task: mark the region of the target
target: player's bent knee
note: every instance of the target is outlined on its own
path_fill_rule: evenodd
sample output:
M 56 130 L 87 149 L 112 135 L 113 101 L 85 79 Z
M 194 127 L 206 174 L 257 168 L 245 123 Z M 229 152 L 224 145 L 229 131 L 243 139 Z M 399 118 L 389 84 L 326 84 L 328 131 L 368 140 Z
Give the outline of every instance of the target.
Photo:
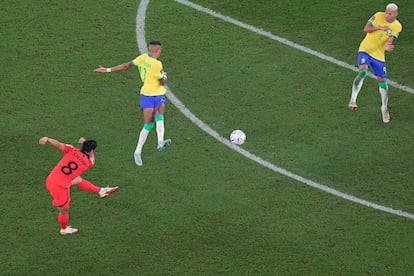
M 360 69 L 358 73 L 361 78 L 364 79 L 366 78 L 368 74 L 368 70 L 366 69 Z
M 59 213 L 64 214 L 68 214 L 69 212 L 69 208 L 57 207 Z
M 150 122 L 152 123 L 144 123 L 144 129 L 148 130 L 146 131 L 151 131 L 153 128 L 154 127 L 154 123 Z
M 71 184 L 74 185 L 78 185 L 83 179 L 79 176 L 77 177 L 76 178 L 72 180 Z
M 159 114 L 155 116 L 155 118 L 156 122 L 164 120 L 164 115 L 163 114 Z
M 386 89 L 388 89 L 388 85 L 387 82 L 378 82 L 378 86 L 381 88 Z

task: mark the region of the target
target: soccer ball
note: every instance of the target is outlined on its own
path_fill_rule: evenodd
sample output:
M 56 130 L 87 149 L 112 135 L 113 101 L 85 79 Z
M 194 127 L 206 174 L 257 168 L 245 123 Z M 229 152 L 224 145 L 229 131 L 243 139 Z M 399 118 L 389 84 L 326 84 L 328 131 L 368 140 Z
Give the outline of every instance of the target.
M 230 139 L 231 143 L 238 145 L 242 145 L 245 142 L 246 138 L 246 134 L 241 130 L 234 130 L 230 135 Z

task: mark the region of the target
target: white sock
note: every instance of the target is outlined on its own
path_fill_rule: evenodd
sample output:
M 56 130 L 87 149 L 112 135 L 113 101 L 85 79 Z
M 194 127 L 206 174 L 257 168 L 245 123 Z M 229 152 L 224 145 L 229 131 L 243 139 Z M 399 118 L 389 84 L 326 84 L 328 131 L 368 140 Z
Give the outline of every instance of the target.
M 135 152 L 136 155 L 141 155 L 143 146 L 144 145 L 149 133 L 149 131 L 144 128 L 143 128 L 140 133 L 138 141 Z
M 164 140 L 164 135 L 165 129 L 164 124 L 164 120 L 158 120 L 160 121 L 156 121 L 156 129 L 158 140 L 158 144 L 161 144 Z
M 387 110 L 388 100 L 388 89 L 386 89 L 379 87 L 379 91 L 381 96 L 382 105 L 381 106 L 382 113 L 383 112 Z
M 358 74 L 354 80 L 353 82 L 352 91 L 350 102 L 354 102 L 356 103 L 357 98 L 360 91 L 362 87 L 364 80 L 365 79 L 361 78 L 359 74 Z

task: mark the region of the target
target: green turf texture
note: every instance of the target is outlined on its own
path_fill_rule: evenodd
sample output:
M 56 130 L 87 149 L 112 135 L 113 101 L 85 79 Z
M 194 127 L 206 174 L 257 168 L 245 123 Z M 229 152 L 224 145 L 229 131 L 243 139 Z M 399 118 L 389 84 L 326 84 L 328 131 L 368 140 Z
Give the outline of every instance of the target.
M 155 130 L 150 134 L 143 152 L 144 167 L 137 167 L 132 158 L 142 121 L 137 92 L 141 84 L 135 70 L 104 75 L 92 72 L 97 65 L 111 66 L 132 60 L 138 53 L 135 26 L 138 1 L 17 1 L 5 0 L 0 11 L 1 56 L 0 147 L 2 184 L 0 218 L 0 275 L 409 275 L 414 273 L 413 255 L 414 221 L 362 206 L 312 188 L 263 167 L 226 147 L 193 124 L 169 102 L 166 115 L 166 137 L 173 140 L 173 146 L 163 153 L 156 152 Z M 195 115 L 226 138 L 233 129 L 242 129 L 248 136 L 244 149 L 274 164 L 304 177 L 371 202 L 413 213 L 413 136 L 414 95 L 392 87 L 389 104 L 391 122 L 387 126 L 381 122 L 380 98 L 375 80 L 367 79 L 359 97 L 359 111 L 346 110 L 355 73 L 170 0 L 151 0 L 147 12 L 146 40 L 159 39 L 165 47 L 161 59 L 168 74 L 170 89 Z M 367 19 L 376 11 L 383 10 L 387 1 L 345 1 L 339 9 L 328 1 L 273 1 L 251 0 L 239 1 L 193 0 L 199 4 L 348 63 L 355 64 L 358 45 L 363 36 L 362 29 Z M 97 139 L 96 166 L 83 176 L 98 186 L 119 185 L 121 189 L 107 198 L 73 189 L 70 224 L 81 232 L 74 236 L 60 236 L 56 217 L 57 213 L 45 188 L 45 178 L 61 156 L 58 150 L 37 144 L 39 138 L 46 135 L 74 145 L 80 136 Z M 404 28 L 394 51 L 387 56 L 389 78 L 414 88 L 411 69 L 414 58 L 414 34 L 409 29 L 414 8 L 409 1 L 400 1 L 400 19 Z

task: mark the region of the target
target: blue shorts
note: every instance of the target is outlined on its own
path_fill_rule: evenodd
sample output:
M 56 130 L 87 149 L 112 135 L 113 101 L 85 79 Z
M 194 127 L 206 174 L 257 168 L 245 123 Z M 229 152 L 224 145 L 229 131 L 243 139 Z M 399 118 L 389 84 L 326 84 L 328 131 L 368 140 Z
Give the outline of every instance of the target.
M 166 100 L 165 95 L 155 96 L 148 96 L 140 94 L 140 109 L 142 110 L 146 108 L 155 108 L 161 104 L 165 104 L 166 102 Z
M 375 76 L 383 78 L 387 78 L 386 66 L 386 62 L 380 61 L 372 57 L 368 54 L 364 52 L 358 52 L 358 64 L 359 66 L 364 64 L 371 68 Z

